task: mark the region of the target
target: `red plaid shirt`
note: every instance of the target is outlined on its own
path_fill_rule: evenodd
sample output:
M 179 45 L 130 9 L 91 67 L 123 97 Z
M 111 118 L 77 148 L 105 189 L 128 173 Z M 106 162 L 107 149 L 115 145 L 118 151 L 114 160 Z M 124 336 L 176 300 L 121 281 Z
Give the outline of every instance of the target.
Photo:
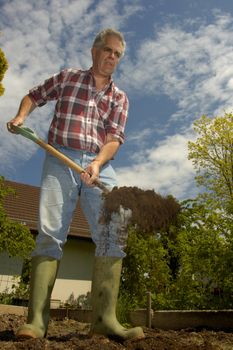
M 95 82 L 91 70 L 84 71 L 75 69 L 66 69 L 51 77 L 42 84 L 30 90 L 29 95 L 37 106 L 42 106 L 51 100 L 57 100 L 55 108 L 54 116 L 49 129 L 48 140 L 49 144 L 56 144 L 75 149 L 84 150 L 97 154 L 105 143 L 107 134 L 111 134 L 122 143 L 124 142 L 124 132 L 128 111 L 128 100 L 126 94 L 118 89 L 112 80 L 109 83 L 102 91 L 96 91 Z

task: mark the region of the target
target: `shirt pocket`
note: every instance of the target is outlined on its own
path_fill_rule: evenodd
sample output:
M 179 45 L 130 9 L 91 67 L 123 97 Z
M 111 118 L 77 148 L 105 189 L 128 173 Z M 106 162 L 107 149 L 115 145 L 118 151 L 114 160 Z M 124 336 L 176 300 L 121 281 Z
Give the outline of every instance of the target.
M 105 97 L 101 99 L 97 105 L 97 107 L 99 115 L 103 122 L 105 122 L 108 118 L 111 112 L 114 107 L 114 101 L 113 101 L 106 97 Z

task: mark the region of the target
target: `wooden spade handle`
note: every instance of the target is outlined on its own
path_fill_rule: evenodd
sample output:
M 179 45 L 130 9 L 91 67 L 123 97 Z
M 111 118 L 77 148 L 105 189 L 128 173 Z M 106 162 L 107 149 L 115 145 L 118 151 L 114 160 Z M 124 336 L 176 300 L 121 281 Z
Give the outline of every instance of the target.
M 77 172 L 81 174 L 86 172 L 82 167 L 77 164 L 72 160 L 59 151 L 49 144 L 40 139 L 33 130 L 27 127 L 12 125 L 13 130 L 16 134 L 20 134 L 23 136 L 36 143 L 44 149 L 54 156 L 59 159 L 69 167 L 73 169 Z M 109 193 L 109 191 L 105 185 L 101 183 L 98 179 L 96 179 L 93 184 L 100 188 L 105 194 Z
M 81 174 L 86 172 L 82 167 L 69 158 L 49 144 L 48 144 L 39 138 L 35 140 L 36 143 L 47 151 L 54 156 L 59 159 L 69 167 Z M 102 183 L 98 180 L 97 179 L 94 181 L 94 185 L 95 185 L 101 189 L 105 194 L 109 193 L 109 191 L 107 187 Z

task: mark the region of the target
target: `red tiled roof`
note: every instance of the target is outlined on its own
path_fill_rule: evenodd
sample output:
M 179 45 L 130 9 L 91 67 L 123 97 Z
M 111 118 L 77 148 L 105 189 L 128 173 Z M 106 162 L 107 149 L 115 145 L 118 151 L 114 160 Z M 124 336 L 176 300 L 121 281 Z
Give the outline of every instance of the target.
M 15 221 L 23 223 L 28 226 L 30 230 L 37 231 L 38 210 L 39 204 L 39 187 L 33 186 L 5 180 L 4 182 L 6 186 L 15 189 L 16 195 L 8 194 L 4 200 L 4 207 L 8 216 Z M 79 204 L 78 204 L 71 224 L 70 229 L 69 235 L 78 237 L 87 238 L 91 238 L 90 230 L 88 224 Z

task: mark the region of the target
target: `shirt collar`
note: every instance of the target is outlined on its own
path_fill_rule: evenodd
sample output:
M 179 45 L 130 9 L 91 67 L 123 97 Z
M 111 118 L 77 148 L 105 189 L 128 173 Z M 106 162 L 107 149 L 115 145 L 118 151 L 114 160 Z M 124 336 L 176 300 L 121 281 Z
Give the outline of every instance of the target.
M 108 87 L 112 87 L 113 83 L 113 80 L 111 75 L 109 78 L 109 82 L 106 84 L 104 89 L 107 90 Z M 88 74 L 91 75 L 91 76 L 94 82 L 94 77 L 92 69 L 92 67 L 88 70 Z

